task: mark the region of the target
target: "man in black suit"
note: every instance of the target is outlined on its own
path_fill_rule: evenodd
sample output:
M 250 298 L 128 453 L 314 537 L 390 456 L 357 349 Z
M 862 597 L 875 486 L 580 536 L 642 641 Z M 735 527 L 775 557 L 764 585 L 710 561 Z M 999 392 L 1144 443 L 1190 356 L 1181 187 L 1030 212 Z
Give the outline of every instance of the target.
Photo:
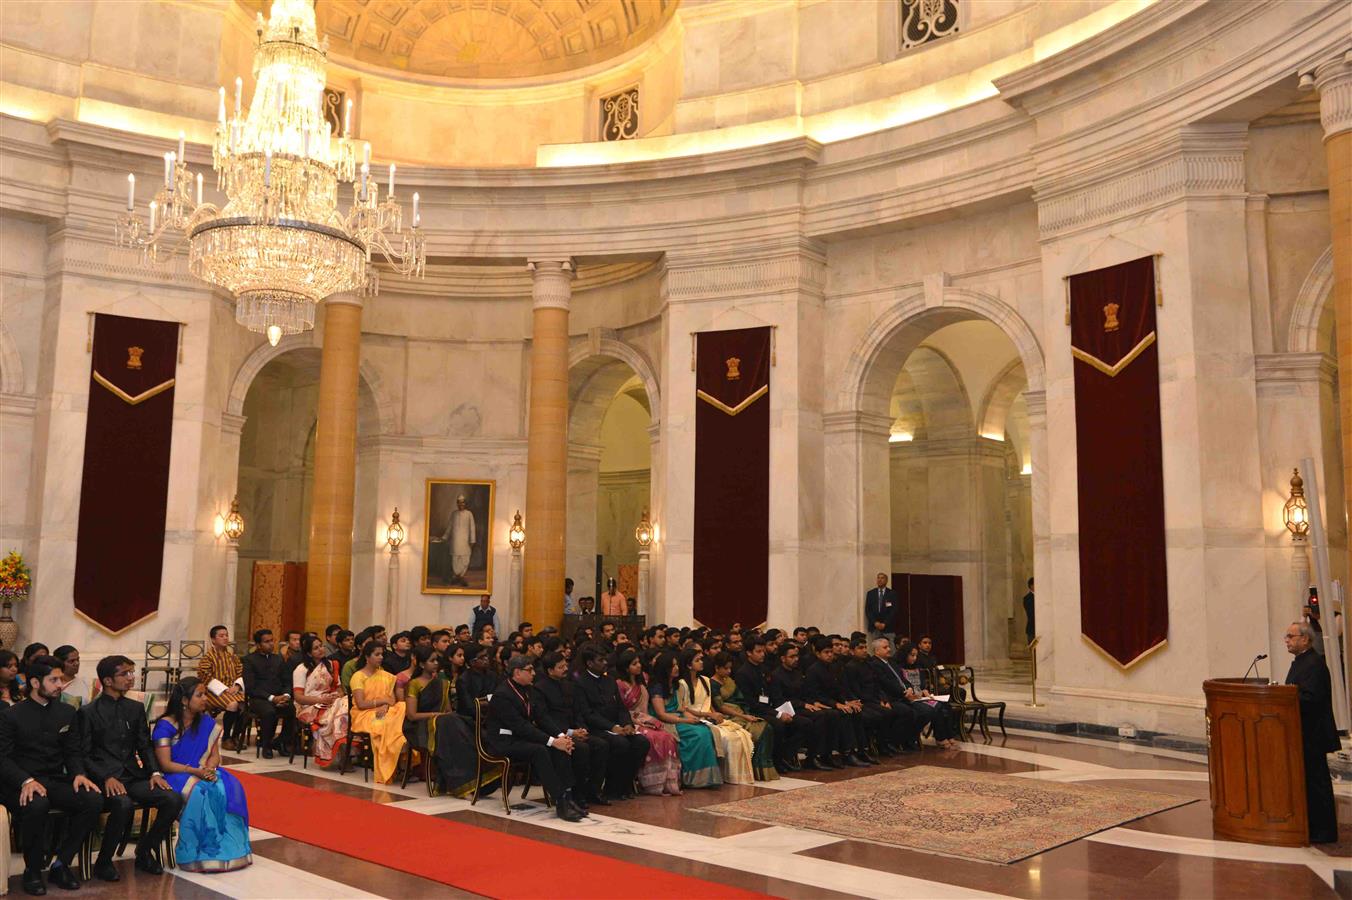
M 736 669 L 734 678 L 747 706 L 747 712 L 764 720 L 772 727 L 776 769 L 782 772 L 798 771 L 801 767 L 798 762 L 798 752 L 811 730 L 806 720 L 785 712 L 779 712 L 770 701 L 769 665 L 766 660 L 766 641 L 757 635 L 751 639 L 745 650 L 743 664 Z
M 1323 658 L 1313 649 L 1314 631 L 1308 624 L 1296 622 L 1288 626 L 1285 636 L 1286 649 L 1295 657 L 1290 667 L 1285 683 L 1298 686 L 1307 800 L 1309 839 L 1311 843 L 1335 843 L 1338 839 L 1336 809 L 1326 754 L 1339 750 L 1340 745 L 1332 709 L 1330 674 Z
M 914 730 L 914 714 L 908 704 L 893 706 L 889 693 L 884 690 L 879 677 L 881 673 L 873 665 L 868 642 L 863 637 L 851 640 L 851 658 L 846 665 L 846 677 L 852 693 L 862 702 L 865 727 L 876 740 L 880 752 L 889 755 L 897 754 L 910 742 L 908 735 Z M 877 638 L 875 642 L 888 643 L 885 638 Z
M 836 660 L 834 643 L 829 636 L 819 636 L 811 642 L 812 651 L 818 660 L 804 675 L 804 695 L 809 704 L 824 709 L 833 709 L 839 713 L 835 749 L 842 764 L 851 767 L 866 767 L 878 761 L 869 754 L 867 747 L 868 738 L 864 724 L 862 702 L 848 689 L 844 675 L 844 662 Z
M 1025 630 L 1027 641 L 1030 645 L 1036 635 L 1035 614 L 1034 583 L 1034 578 L 1030 577 L 1027 582 L 1028 591 L 1021 600 L 1026 616 L 1026 626 Z
M 891 660 L 893 650 L 890 640 L 880 637 L 873 640 L 870 646 L 873 654 L 868 663 L 876 678 L 879 702 L 884 702 L 898 714 L 896 735 L 902 749 L 907 751 L 919 749 L 919 723 L 907 693 L 907 687 L 900 672 Z
M 614 678 L 607 674 L 608 658 L 599 646 L 588 644 L 578 650 L 579 671 L 576 682 L 576 700 L 580 716 L 589 733 L 589 738 L 607 742 L 609 760 L 605 788 L 605 798 L 626 800 L 635 797 L 634 780 L 650 749 L 650 741 L 637 732 L 627 708 L 620 698 Z
M 572 739 L 571 765 L 575 787 L 574 800 L 585 813 L 590 805 L 611 805 L 602 795 L 607 769 L 609 746 L 603 739 L 591 739 L 574 701 L 576 683 L 569 677 L 569 662 L 556 650 L 542 655 L 537 664 L 545 675 L 534 680 L 532 697 L 536 722 L 547 734 L 564 734 Z M 533 662 L 536 657 L 526 654 Z
M 799 647 L 791 641 L 785 641 L 779 648 L 779 666 L 770 677 L 770 705 L 777 708 L 787 702 L 792 704 L 795 720 L 802 720 L 810 731 L 805 737 L 807 756 L 801 768 L 812 770 L 841 768 L 831 760 L 831 749 L 839 742 L 839 724 L 840 714 L 838 710 L 811 703 L 806 695 L 803 674 L 799 666 Z
M 550 735 L 533 723 L 531 695 L 534 678 L 534 663 L 526 656 L 513 656 L 508 665 L 508 677 L 495 688 L 489 702 L 482 738 L 492 752 L 510 759 L 516 763 L 530 766 L 532 775 L 538 779 L 553 800 L 558 818 L 571 822 L 581 821 L 585 813 L 573 802 L 571 790 L 573 782 L 570 755 L 573 749 L 573 740 L 563 733 Z
M 97 673 L 102 689 L 100 695 L 78 711 L 83 736 L 85 764 L 90 776 L 102 789 L 107 817 L 101 848 L 92 872 L 102 880 L 112 882 L 121 880 L 112 860 L 114 852 L 129 834 L 137 806 L 148 806 L 155 811 L 154 822 L 138 841 L 134 868 L 152 875 L 163 875 L 163 866 L 152 854 L 169 834 L 184 805 L 184 797 L 164 780 L 153 749 L 144 704 L 124 696 L 134 683 L 135 663 L 125 656 L 108 656 L 98 662 Z
M 898 606 L 895 591 L 887 586 L 888 578 L 887 573 L 879 572 L 876 577 L 876 588 L 867 591 L 865 605 L 866 623 L 870 637 L 889 636 L 895 634 Z
M 258 720 L 258 741 L 263 759 L 272 759 L 274 754 L 273 744 L 278 720 L 282 720 L 282 742 L 289 745 L 295 725 L 295 711 L 290 693 L 292 689 L 291 670 L 281 656 L 274 652 L 275 636 L 270 629 L 260 629 L 254 633 L 255 650 L 244 658 L 242 666 L 245 691 L 252 712 Z
M 96 825 L 105 799 L 86 772 L 75 709 L 59 700 L 66 681 L 61 663 L 53 657 L 39 656 L 28 664 L 24 677 L 29 687 L 29 698 L 0 712 L 0 796 L 14 818 L 24 850 L 25 869 L 22 880 L 24 891 L 37 897 L 47 893 L 42 874 L 48 855 L 49 811 L 58 809 L 67 813 L 65 834 L 52 862 L 49 879 L 64 890 L 76 890 L 81 883 L 69 866 L 89 833 Z

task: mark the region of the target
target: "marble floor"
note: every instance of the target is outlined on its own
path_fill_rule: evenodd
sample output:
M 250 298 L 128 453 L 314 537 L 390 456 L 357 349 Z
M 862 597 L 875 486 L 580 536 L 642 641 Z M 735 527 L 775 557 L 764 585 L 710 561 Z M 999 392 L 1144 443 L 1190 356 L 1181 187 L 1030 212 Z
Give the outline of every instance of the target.
M 355 772 L 346 776 L 247 757 L 227 763 L 242 770 L 444 818 L 786 898 L 872 897 L 917 899 L 981 897 L 1056 898 L 1319 898 L 1352 895 L 1352 789 L 1338 785 L 1340 820 L 1346 823 L 1343 842 L 1330 848 L 1272 848 L 1212 839 L 1205 760 L 1189 753 L 1074 737 L 1011 730 L 1009 736 L 951 751 L 931 749 L 887 763 L 886 768 L 925 764 L 973 769 L 1041 780 L 1122 786 L 1195 797 L 1203 800 L 1092 835 L 1007 866 L 951 858 L 817 833 L 695 813 L 699 806 L 879 772 L 879 768 L 803 774 L 766 784 L 687 792 L 680 798 L 645 797 L 615 805 L 576 825 L 561 822 L 539 803 L 514 800 L 514 813 L 507 817 L 497 796 L 472 808 L 467 801 L 428 797 L 422 785 L 372 787 Z M 125 876 L 120 884 L 86 883 L 78 896 L 105 898 L 405 898 L 470 896 L 456 889 L 261 831 L 253 831 L 255 866 L 222 876 L 174 872 L 159 879 L 133 873 L 129 860 L 119 864 Z M 24 896 L 17 875 L 9 882 L 12 895 Z

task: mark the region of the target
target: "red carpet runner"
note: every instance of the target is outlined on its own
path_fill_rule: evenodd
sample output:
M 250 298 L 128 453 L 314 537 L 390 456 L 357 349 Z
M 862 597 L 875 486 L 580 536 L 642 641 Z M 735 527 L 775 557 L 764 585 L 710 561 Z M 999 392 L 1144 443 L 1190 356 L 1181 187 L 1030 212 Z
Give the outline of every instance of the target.
M 501 898 L 673 898 L 751 898 L 763 895 L 606 857 L 438 818 L 388 805 L 316 790 L 232 769 L 247 791 L 251 826 L 308 844 L 486 896 Z

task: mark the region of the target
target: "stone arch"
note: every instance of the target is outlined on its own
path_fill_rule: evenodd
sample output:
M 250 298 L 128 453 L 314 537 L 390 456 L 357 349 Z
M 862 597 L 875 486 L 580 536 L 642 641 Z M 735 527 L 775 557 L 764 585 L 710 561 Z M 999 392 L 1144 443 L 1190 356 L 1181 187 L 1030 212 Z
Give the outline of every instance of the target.
M 312 330 L 300 334 L 284 337 L 275 348 L 267 343 L 261 344 L 246 358 L 237 371 L 228 396 L 225 412 L 230 415 L 242 416 L 245 399 L 256 377 L 268 363 L 288 352 L 301 349 L 323 349 Z M 397 433 L 398 427 L 395 415 L 396 404 L 385 386 L 378 370 L 367 359 L 360 359 L 359 364 L 359 375 L 374 401 L 381 434 Z
M 1027 388 L 1027 380 L 1021 359 L 1014 359 L 994 379 L 983 400 L 978 419 L 978 432 L 983 435 L 1005 434 L 1007 420 L 1012 404 Z
M 595 443 L 606 408 L 624 383 L 634 376 L 638 377 L 647 396 L 652 425 L 657 426 L 661 410 L 660 390 L 654 368 L 644 353 L 637 348 L 613 337 L 602 337 L 597 341 L 588 341 L 573 348 L 569 360 L 570 386 L 569 411 L 569 440 L 581 443 Z
M 936 347 L 925 345 L 917 348 L 907 360 L 896 382 L 898 386 L 904 385 L 919 407 L 919 426 L 911 431 L 916 440 L 969 436 L 974 428 L 967 386 L 956 366 L 948 356 Z M 894 399 L 900 399 L 908 407 L 911 397 L 894 395 Z
M 1030 391 L 1042 391 L 1045 387 L 1045 365 L 1040 345 L 1034 333 L 1018 312 L 1001 299 L 979 291 L 949 286 L 942 289 L 941 303 L 930 306 L 924 293 L 913 294 L 890 307 L 874 321 L 855 348 L 843 375 L 836 401 L 836 411 L 886 414 L 892 386 L 907 357 L 929 334 L 948 324 L 976 318 L 987 319 L 1001 329 L 1014 345 L 1024 366 Z
M 13 394 L 24 394 L 24 375 L 22 358 L 15 342 L 4 322 L 0 320 L 0 393 Z
M 1334 277 L 1331 244 L 1315 262 L 1299 289 L 1290 319 L 1286 351 L 1294 353 L 1309 353 L 1320 352 L 1320 322 L 1333 288 Z

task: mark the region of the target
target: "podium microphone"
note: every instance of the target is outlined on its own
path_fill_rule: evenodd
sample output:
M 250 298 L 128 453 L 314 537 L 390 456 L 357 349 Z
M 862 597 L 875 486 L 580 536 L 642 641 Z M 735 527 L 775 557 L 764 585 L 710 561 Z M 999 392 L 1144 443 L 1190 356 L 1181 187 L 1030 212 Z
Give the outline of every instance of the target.
M 1250 666 L 1246 671 L 1243 680 L 1247 680 L 1248 672 L 1251 670 L 1257 674 L 1256 669 L 1257 663 L 1260 661 L 1268 658 L 1267 653 L 1259 653 L 1254 659 Z

